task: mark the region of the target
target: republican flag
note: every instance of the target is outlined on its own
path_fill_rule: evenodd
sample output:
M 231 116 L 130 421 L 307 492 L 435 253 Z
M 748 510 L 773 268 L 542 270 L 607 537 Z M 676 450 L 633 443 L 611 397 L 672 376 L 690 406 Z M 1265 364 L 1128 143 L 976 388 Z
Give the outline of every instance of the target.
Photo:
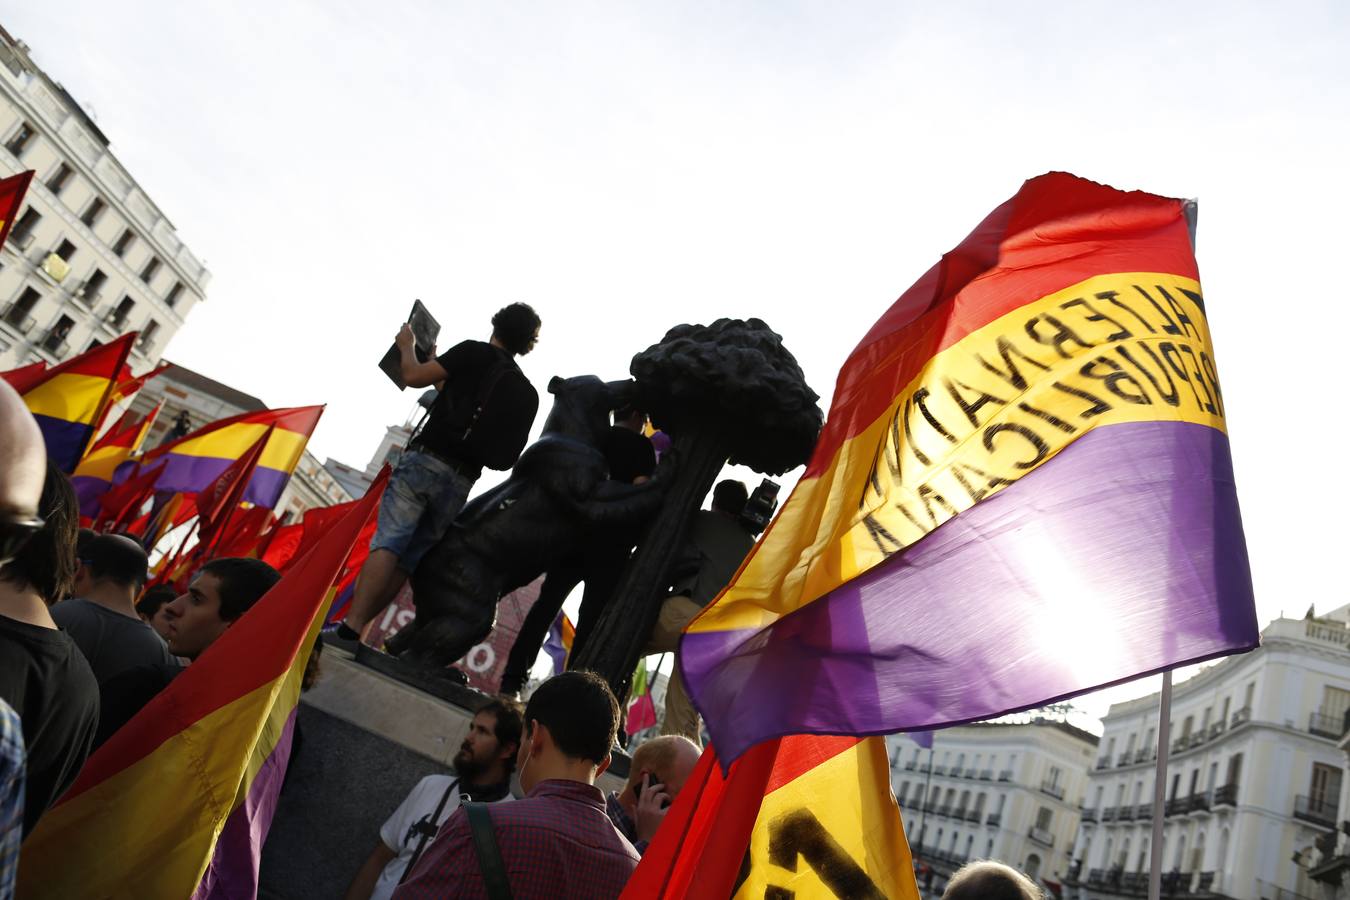
M 890 785 L 889 763 L 883 739 L 802 735 L 774 739 L 750 749 L 723 774 L 711 745 L 684 785 L 622 895 L 622 900 L 681 900 L 710 897 L 756 900 L 772 897 L 843 897 L 867 900 L 918 900 L 919 896 L 901 820 Z
M 92 445 L 74 470 L 71 481 L 80 502 L 80 516 L 92 519 L 98 515 L 100 498 L 111 488 L 115 471 L 139 450 L 163 405 L 162 401 L 143 418 L 138 418 L 128 409 L 111 428 Z
M 240 502 L 265 448 L 273 435 L 275 426 L 269 426 L 266 432 L 257 438 L 251 447 L 232 463 L 197 495 L 196 502 L 198 510 L 200 541 L 204 548 L 210 546 L 228 524 Z
M 26 405 L 37 421 L 43 434 L 49 459 L 64 472 L 72 473 L 83 455 L 113 384 L 130 351 L 136 333 L 132 332 L 48 369 L 39 377 L 26 377 L 29 384 L 26 390 L 20 390 Z
M 355 538 L 374 509 L 385 481 L 377 479 L 361 504 L 197 660 L 89 758 L 74 785 L 46 815 L 22 846 L 18 896 L 26 898 L 111 897 L 256 897 L 258 865 L 291 750 L 301 678 L 332 595 L 330 587 Z M 96 865 L 71 864 L 73 847 L 81 848 L 79 859 L 96 860 Z
M 35 171 L 29 170 L 0 180 L 0 246 L 3 246 L 8 237 L 14 223 L 17 219 L 30 182 L 35 175 Z
M 121 374 L 110 398 L 110 403 L 115 403 L 132 397 L 143 387 L 145 383 L 161 374 L 172 366 L 168 363 L 163 363 L 155 368 L 139 376 L 135 376 L 124 370 Z
M 573 645 L 576 630 L 564 611 L 559 611 L 547 634 L 544 644 L 543 649 L 553 661 L 553 674 L 557 675 L 565 671 L 567 661 Z
M 155 490 L 195 493 L 204 489 L 247 451 L 269 428 L 273 430 L 241 499 L 259 506 L 274 507 L 302 456 L 305 447 L 323 411 L 322 405 L 245 413 L 214 422 L 173 442 L 159 446 L 145 454 L 141 463 L 143 470 L 163 459 L 165 467 Z
M 689 692 L 726 760 L 767 738 L 794 733 L 873 734 L 947 726 L 1033 707 L 1172 667 L 1255 648 L 1259 637 L 1215 360 L 1189 229 L 1193 204 L 1139 192 L 1125 193 L 1059 172 L 1031 179 L 888 309 L 849 357 L 839 375 L 829 420 L 799 484 L 730 587 L 688 627 L 680 648 Z

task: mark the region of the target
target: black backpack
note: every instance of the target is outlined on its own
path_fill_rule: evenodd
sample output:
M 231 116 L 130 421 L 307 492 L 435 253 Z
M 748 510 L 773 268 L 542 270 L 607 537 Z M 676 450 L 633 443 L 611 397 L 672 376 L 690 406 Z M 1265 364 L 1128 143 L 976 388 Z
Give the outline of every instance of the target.
M 461 438 L 464 454 L 474 463 L 499 471 L 509 470 L 514 466 L 525 446 L 538 408 L 538 394 L 513 360 L 501 359 L 484 374 L 476 398 L 466 410 L 467 418 Z

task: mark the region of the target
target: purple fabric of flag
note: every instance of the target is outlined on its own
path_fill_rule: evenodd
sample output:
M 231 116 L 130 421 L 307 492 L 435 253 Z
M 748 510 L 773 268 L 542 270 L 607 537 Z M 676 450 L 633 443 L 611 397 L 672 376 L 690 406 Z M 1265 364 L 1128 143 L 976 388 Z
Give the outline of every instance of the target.
M 731 760 L 765 737 L 795 732 L 869 734 L 948 726 L 1029 708 L 1169 668 L 1254 648 L 1260 640 L 1226 434 L 1192 423 L 1151 422 L 1103 426 L 1067 446 L 1056 459 L 943 525 L 923 540 L 762 631 L 686 632 L 681 658 L 698 707 L 706 714 L 713 741 Z

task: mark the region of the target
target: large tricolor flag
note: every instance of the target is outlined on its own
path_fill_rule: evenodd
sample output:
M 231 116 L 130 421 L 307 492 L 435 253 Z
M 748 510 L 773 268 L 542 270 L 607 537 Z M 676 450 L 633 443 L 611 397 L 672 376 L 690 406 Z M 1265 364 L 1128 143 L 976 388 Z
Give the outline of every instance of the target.
M 711 745 L 683 787 L 625 889 L 621 900 L 691 900 L 695 898 L 856 898 L 860 900 L 919 900 L 911 858 L 891 787 L 889 764 L 883 739 L 800 735 L 761 743 L 735 762 L 724 777 Z
M 111 488 L 115 471 L 140 449 L 162 406 L 162 401 L 143 417 L 138 417 L 128 409 L 89 449 L 74 470 L 71 480 L 80 502 L 80 516 L 91 518 L 98 516 L 101 497 Z
M 246 502 L 271 508 L 275 505 L 303 454 L 304 449 L 324 409 L 320 405 L 250 412 L 213 422 L 194 432 L 146 453 L 141 462 L 143 470 L 164 460 L 165 468 L 156 484 L 156 491 L 192 493 L 204 490 L 271 428 L 273 429 L 242 498 Z
M 1193 204 L 1139 192 L 1125 193 L 1060 172 L 1031 179 L 892 305 L 853 351 L 839 375 L 829 419 L 805 474 L 732 585 L 688 629 L 681 644 L 685 679 L 719 749 L 731 760 L 759 741 L 792 733 L 872 734 L 950 725 L 1038 705 L 1167 668 L 1254 648 L 1258 632 L 1214 354 L 1190 233 Z
M 72 473 L 82 456 L 102 413 L 118 372 L 122 369 L 137 334 L 132 332 L 48 369 L 38 378 L 28 378 L 27 390 L 20 390 L 26 405 L 37 421 L 43 433 L 49 458 L 63 471 Z
M 355 538 L 374 509 L 385 481 L 377 478 L 366 497 L 306 558 L 300 561 L 258 603 L 87 761 L 75 784 L 45 816 L 22 847 L 18 896 L 25 898 L 120 897 L 256 897 L 258 864 L 290 753 L 301 677 L 333 593 L 330 587 Z

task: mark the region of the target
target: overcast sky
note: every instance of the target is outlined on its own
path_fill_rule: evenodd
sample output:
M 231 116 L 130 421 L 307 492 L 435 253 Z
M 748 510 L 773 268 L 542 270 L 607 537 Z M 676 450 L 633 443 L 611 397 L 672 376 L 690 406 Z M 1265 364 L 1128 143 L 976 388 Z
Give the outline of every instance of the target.
M 278 405 L 330 404 L 311 446 L 317 454 L 364 466 L 388 424 L 402 420 L 410 405 L 374 366 L 416 297 L 443 322 L 442 343 L 488 335 L 490 313 L 512 299 L 532 302 L 545 319 L 541 344 L 522 364 L 541 387 L 551 374 L 626 376 L 628 358 L 680 322 L 758 315 L 780 332 L 826 404 L 841 361 L 888 304 L 1026 178 L 1058 168 L 1113 185 L 1200 200 L 1199 260 L 1222 381 L 1262 620 L 1346 603 L 1344 544 L 1345 349 L 1350 313 L 1339 271 L 1345 258 L 1350 99 L 1347 6 L 1336 3 L 569 3 L 23 2 L 0 0 L 4 24 L 96 117 L 119 157 L 215 275 L 207 297 L 169 347 L 167 357 Z

